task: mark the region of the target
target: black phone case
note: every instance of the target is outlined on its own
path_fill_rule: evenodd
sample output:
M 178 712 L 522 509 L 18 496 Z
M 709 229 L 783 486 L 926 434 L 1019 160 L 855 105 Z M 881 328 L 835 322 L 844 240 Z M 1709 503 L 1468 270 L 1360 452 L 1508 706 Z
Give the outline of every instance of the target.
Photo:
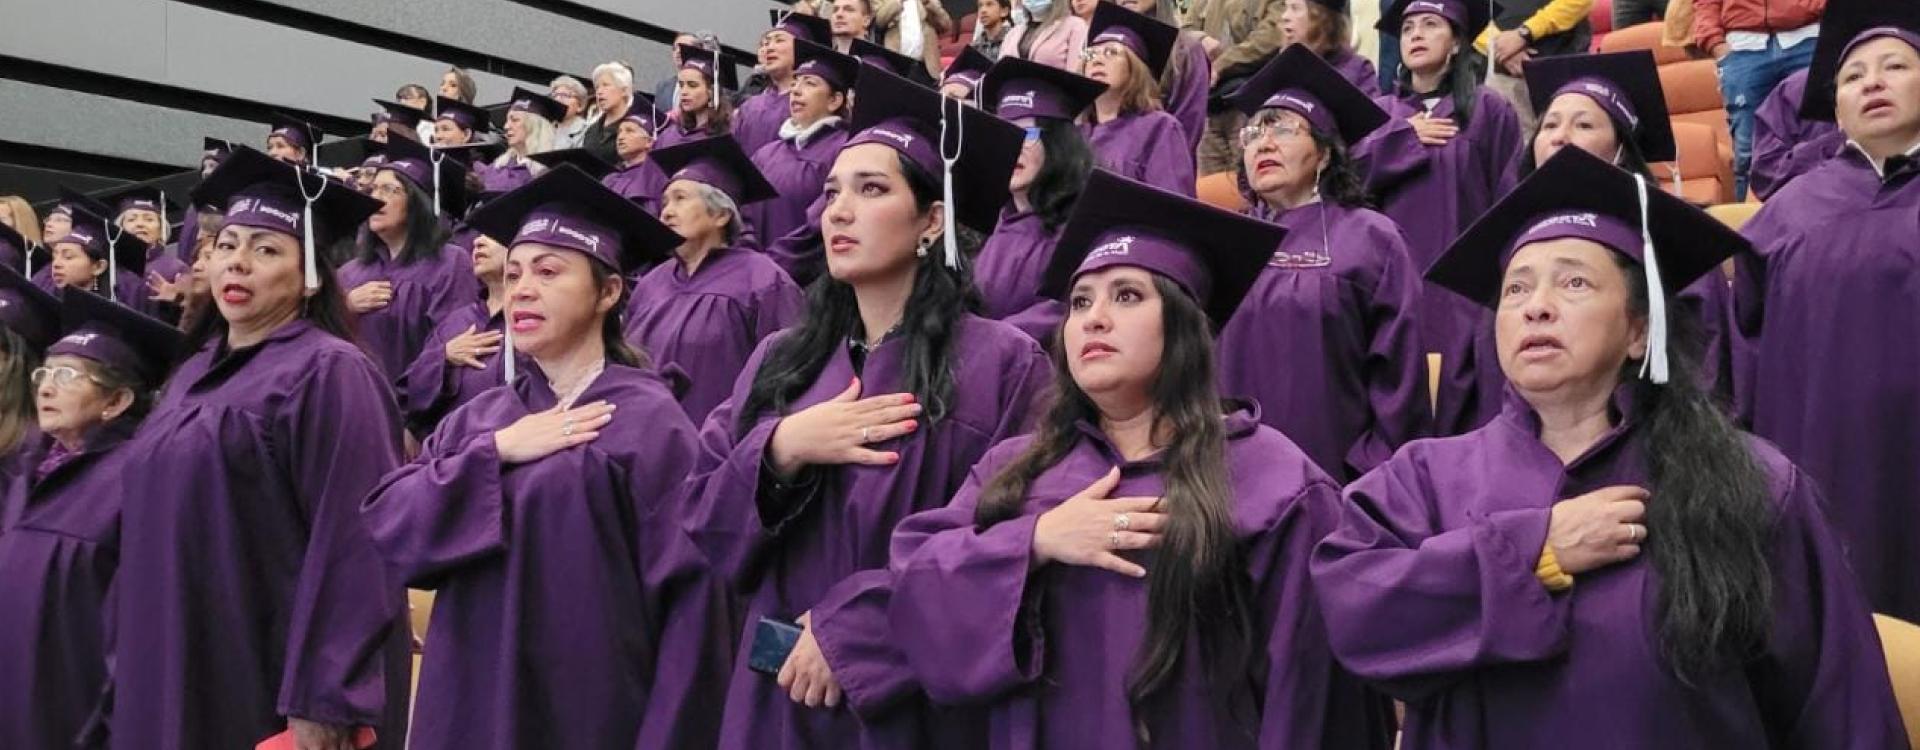
M 801 628 L 789 622 L 763 617 L 758 621 L 749 657 L 749 668 L 754 671 L 770 675 L 777 674 L 788 658 L 802 632 Z

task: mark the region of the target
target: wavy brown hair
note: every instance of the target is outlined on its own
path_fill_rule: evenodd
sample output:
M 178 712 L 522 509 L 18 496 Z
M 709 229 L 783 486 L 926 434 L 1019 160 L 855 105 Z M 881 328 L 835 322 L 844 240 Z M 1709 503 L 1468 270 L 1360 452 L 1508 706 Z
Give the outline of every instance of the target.
M 0 455 L 10 455 L 23 446 L 26 438 L 37 425 L 35 394 L 30 373 L 42 363 L 38 352 L 28 345 L 24 338 L 4 326 L 0 326 Z

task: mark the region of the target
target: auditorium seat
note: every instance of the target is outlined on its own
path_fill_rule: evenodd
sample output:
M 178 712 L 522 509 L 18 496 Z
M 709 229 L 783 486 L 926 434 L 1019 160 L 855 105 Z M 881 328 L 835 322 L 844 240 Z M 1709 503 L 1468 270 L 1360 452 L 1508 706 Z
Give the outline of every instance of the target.
M 430 591 L 408 589 L 409 619 L 412 633 L 416 643 L 424 643 L 426 636 L 434 599 L 434 592 Z
M 1590 51 L 1599 51 L 1604 38 L 1612 31 L 1612 21 L 1611 14 L 1612 0 L 1595 0 L 1589 12 L 1588 20 L 1592 35 Z
M 1707 126 L 1675 119 L 1672 124 L 1677 149 L 1681 183 L 1677 194 L 1696 205 L 1710 205 L 1731 202 L 1733 198 L 1733 185 L 1730 159 L 1726 157 L 1716 134 Z M 1664 162 L 1651 165 L 1653 174 L 1660 180 L 1662 188 L 1673 194 L 1673 163 Z
M 1887 659 L 1887 667 L 1897 702 L 1912 746 L 1920 749 L 1920 626 L 1876 613 L 1874 619 Z
M 1607 34 L 1600 45 L 1600 52 L 1616 52 L 1643 49 L 1652 51 L 1655 55 L 1657 64 L 1664 65 L 1688 60 L 1689 56 L 1684 49 L 1666 46 L 1661 43 L 1664 29 L 1663 23 L 1655 21 L 1636 25 L 1622 29 L 1614 30 Z
M 1196 186 L 1196 197 L 1203 202 L 1224 209 L 1237 212 L 1245 209 L 1247 205 L 1239 190 L 1237 172 L 1222 172 L 1199 177 Z
M 1738 230 L 1759 211 L 1762 204 L 1758 202 L 1749 201 L 1733 203 L 1723 203 L 1710 206 L 1705 210 L 1711 215 L 1733 229 Z

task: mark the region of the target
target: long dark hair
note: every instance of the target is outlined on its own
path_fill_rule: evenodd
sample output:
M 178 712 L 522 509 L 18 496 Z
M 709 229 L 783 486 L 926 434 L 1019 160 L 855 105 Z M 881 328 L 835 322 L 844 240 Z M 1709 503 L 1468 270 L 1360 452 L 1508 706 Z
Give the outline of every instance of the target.
M 1046 159 L 1028 188 L 1029 202 L 1045 229 L 1051 232 L 1065 223 L 1084 186 L 1096 160 L 1091 147 L 1081 129 L 1070 120 L 1044 117 L 1037 119 L 1041 133 L 1040 144 Z
M 1633 130 L 1610 113 L 1605 115 L 1611 123 L 1621 149 L 1615 165 L 1625 171 L 1641 176 L 1657 188 L 1659 181 L 1652 173 L 1651 168 L 1644 156 Z M 1523 148 L 1523 155 L 1517 166 L 1518 178 L 1523 179 L 1532 174 L 1538 167 L 1533 145 L 1540 135 L 1545 113 L 1542 112 Z
M 21 446 L 37 424 L 36 398 L 30 375 L 40 364 L 41 358 L 39 352 L 27 344 L 25 338 L 5 326 L 0 326 L 0 455 L 9 455 Z
M 1449 96 L 1454 104 L 1453 120 L 1463 130 L 1469 125 L 1476 109 L 1477 97 L 1487 61 L 1472 45 L 1473 37 L 1462 33 L 1460 27 L 1450 24 L 1455 36 L 1455 50 L 1447 71 L 1438 88 L 1429 95 Z M 1396 77 L 1397 89 L 1403 96 L 1412 94 L 1412 71 L 1403 64 Z
M 299 317 L 317 328 L 341 339 L 358 345 L 353 319 L 345 303 L 345 296 L 330 259 L 350 249 L 351 242 L 344 238 L 317 251 L 316 266 L 320 282 L 319 287 L 312 295 L 304 297 L 300 304 Z M 189 344 L 184 351 L 190 354 L 217 340 L 224 340 L 229 328 L 227 321 L 214 305 L 185 333 Z M 317 214 L 313 218 L 316 237 L 331 236 L 322 216 Z M 207 271 L 210 278 L 217 276 L 218 271 L 210 265 Z
M 978 307 L 966 259 L 971 256 L 971 248 L 962 248 L 960 269 L 947 269 L 937 242 L 931 252 L 918 263 L 914 283 L 897 330 L 905 350 L 904 386 L 923 407 L 923 417 L 929 426 L 937 424 L 950 410 L 954 385 L 952 369 L 953 330 L 960 315 Z M 859 331 L 862 323 L 853 287 L 822 272 L 807 289 L 807 309 L 801 323 L 782 335 L 758 369 L 738 420 L 743 432 L 765 411 L 782 412 L 815 382 L 834 353 Z M 925 216 L 943 192 L 940 180 L 903 157 L 897 160 L 921 216 Z
M 1179 375 L 1158 377 L 1150 392 L 1156 415 L 1153 433 L 1175 436 L 1165 453 L 1166 480 L 1161 508 L 1169 517 L 1147 578 L 1148 628 L 1128 678 L 1127 692 L 1142 739 L 1147 740 L 1141 707 L 1175 680 L 1186 642 L 1196 633 L 1218 696 L 1227 697 L 1245 689 L 1254 653 L 1252 586 L 1232 516 L 1232 492 L 1225 454 L 1224 405 L 1217 392 L 1210 322 L 1201 307 L 1179 286 L 1155 274 L 1154 285 L 1162 299 L 1165 342 L 1159 372 Z M 1071 376 L 1059 328 L 1050 349 L 1055 373 L 1054 396 L 1028 448 L 987 482 L 973 520 L 980 530 L 1020 516 L 1034 478 L 1061 461 L 1081 438 L 1078 424 L 1097 422 L 1100 412 Z
M 651 361 L 649 356 L 626 341 L 622 318 L 630 300 L 632 288 L 625 278 L 600 262 L 589 262 L 588 264 L 596 290 L 603 289 L 609 282 L 621 284 L 622 290 L 616 303 L 603 317 L 601 336 L 607 360 L 616 364 L 639 369 L 651 369 Z M 513 356 L 513 352 L 502 352 L 506 356 Z
M 405 190 L 407 212 L 404 248 L 391 256 L 396 265 L 408 265 L 426 259 L 436 258 L 448 240 L 448 232 L 434 212 L 433 198 L 409 179 L 401 178 L 399 182 Z M 382 241 L 364 223 L 358 233 L 354 257 L 363 263 L 375 262 L 379 259 L 378 244 Z
M 1673 316 L 1676 334 L 1667 345 L 1672 377 L 1662 387 L 1635 378 L 1636 403 L 1642 404 L 1648 439 L 1646 450 L 1653 501 L 1647 504 L 1647 549 L 1659 586 L 1657 612 L 1659 650 L 1678 678 L 1690 686 L 1718 669 L 1749 659 L 1764 648 L 1771 633 L 1773 586 L 1768 554 L 1774 519 L 1768 480 L 1755 460 L 1749 441 L 1702 386 L 1694 356 L 1697 326 L 1686 316 Z M 1640 320 L 1648 315 L 1648 294 L 1643 271 L 1616 253 L 1616 261 L 1630 280 L 1630 314 Z M 1638 363 L 1629 363 L 1628 378 Z

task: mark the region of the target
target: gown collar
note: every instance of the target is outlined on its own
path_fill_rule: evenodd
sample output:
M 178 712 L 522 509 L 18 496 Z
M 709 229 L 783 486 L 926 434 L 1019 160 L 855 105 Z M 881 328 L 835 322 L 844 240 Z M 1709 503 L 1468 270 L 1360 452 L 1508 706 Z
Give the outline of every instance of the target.
M 1124 474 L 1156 471 L 1163 465 L 1165 450 L 1158 451 L 1142 459 L 1130 461 L 1124 458 L 1095 421 L 1082 420 L 1075 424 L 1076 429 L 1112 464 L 1120 467 Z M 1257 402 L 1249 399 L 1223 399 L 1223 412 L 1222 417 L 1225 421 L 1225 436 L 1228 441 L 1238 440 L 1252 434 L 1260 425 L 1260 408 Z

